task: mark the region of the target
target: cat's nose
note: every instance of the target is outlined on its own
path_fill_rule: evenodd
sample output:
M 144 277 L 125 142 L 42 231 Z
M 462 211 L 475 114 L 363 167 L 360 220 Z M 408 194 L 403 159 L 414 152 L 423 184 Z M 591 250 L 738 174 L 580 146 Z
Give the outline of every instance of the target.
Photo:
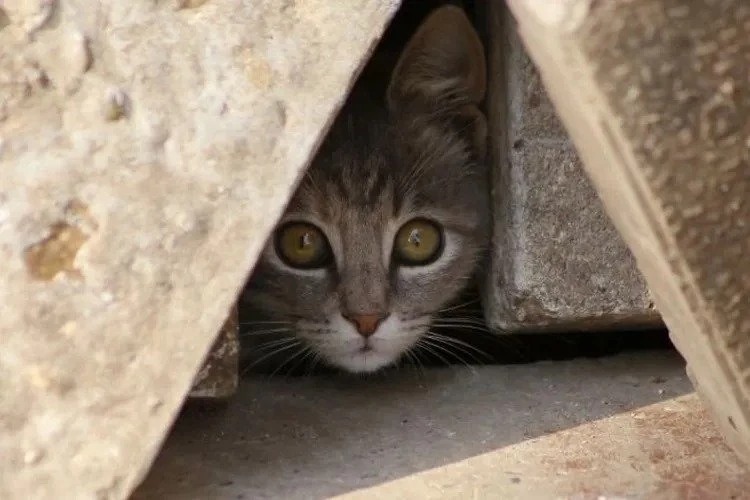
M 374 334 L 380 323 L 387 318 L 388 314 L 354 314 L 350 315 L 343 315 L 345 319 L 352 323 L 363 337 L 367 338 Z

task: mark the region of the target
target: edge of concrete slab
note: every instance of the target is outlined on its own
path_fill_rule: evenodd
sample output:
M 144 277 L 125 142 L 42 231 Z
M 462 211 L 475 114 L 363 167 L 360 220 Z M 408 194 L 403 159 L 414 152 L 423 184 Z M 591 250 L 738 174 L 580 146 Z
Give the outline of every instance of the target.
M 726 345 L 715 314 L 704 301 L 695 280 L 694 270 L 687 263 L 652 189 L 633 153 L 628 139 L 619 127 L 617 118 L 601 89 L 575 37 L 581 26 L 589 20 L 591 2 L 587 0 L 570 0 L 565 5 L 570 9 L 554 19 L 547 18 L 533 1 L 511 0 L 509 4 L 520 27 L 519 31 L 533 59 L 540 69 L 546 86 L 562 119 L 578 148 L 586 168 L 610 216 L 632 250 L 646 278 L 678 348 L 688 361 L 691 377 L 726 438 L 745 459 L 750 460 L 750 403 L 744 377 L 745 367 L 741 359 L 746 345 L 738 343 L 733 346 Z

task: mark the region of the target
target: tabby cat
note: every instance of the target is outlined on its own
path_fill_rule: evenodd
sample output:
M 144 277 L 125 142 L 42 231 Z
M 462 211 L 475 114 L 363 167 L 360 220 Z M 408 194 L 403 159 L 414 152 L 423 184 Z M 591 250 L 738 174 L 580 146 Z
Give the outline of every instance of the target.
M 479 107 L 485 93 L 486 79 L 483 45 L 461 8 L 446 5 L 432 12 L 416 31 L 401 54 L 389 78 L 380 85 L 367 77 L 360 78 L 294 195 L 261 256 L 244 294 L 255 319 L 243 336 L 245 354 L 254 364 L 274 353 L 286 363 L 312 359 L 354 373 L 370 373 L 399 361 L 429 337 L 432 320 L 455 300 L 473 276 L 488 244 L 488 189 L 484 158 L 487 125 Z

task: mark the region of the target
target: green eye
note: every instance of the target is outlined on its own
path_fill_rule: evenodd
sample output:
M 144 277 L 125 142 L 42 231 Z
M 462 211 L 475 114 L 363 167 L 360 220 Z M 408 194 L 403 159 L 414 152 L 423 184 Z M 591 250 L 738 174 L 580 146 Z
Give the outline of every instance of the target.
M 410 266 L 418 266 L 430 264 L 438 258 L 443 249 L 443 236 L 442 229 L 434 222 L 424 219 L 415 219 L 406 223 L 399 229 L 394 242 L 394 257 L 400 264 Z
M 311 224 L 302 222 L 291 222 L 284 225 L 277 230 L 275 238 L 275 250 L 283 262 L 294 268 L 307 269 L 324 267 L 332 263 L 332 253 L 327 239 L 320 229 Z

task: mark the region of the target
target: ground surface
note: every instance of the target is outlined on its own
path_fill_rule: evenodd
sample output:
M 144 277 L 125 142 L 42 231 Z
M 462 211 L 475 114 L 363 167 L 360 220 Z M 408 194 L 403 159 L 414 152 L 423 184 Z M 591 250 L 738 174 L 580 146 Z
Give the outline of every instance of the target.
M 236 399 L 223 411 L 188 406 L 178 421 L 162 453 L 134 500 L 238 499 L 405 498 L 727 498 L 750 498 L 750 476 L 720 439 L 685 378 L 682 360 L 672 353 L 647 351 L 594 360 L 548 362 L 526 365 L 431 369 L 423 373 L 407 370 L 372 379 L 331 376 L 245 380 Z

